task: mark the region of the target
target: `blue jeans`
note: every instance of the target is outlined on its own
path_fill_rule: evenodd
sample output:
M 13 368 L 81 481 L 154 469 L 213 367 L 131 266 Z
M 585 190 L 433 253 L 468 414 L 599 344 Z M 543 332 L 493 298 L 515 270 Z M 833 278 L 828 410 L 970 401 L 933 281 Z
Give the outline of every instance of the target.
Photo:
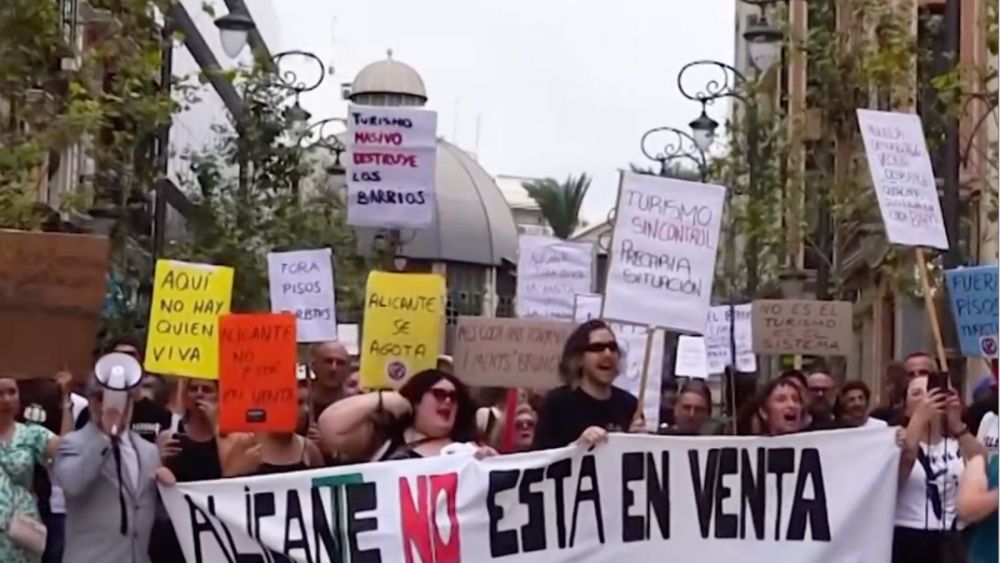
M 42 563 L 61 563 L 64 549 L 65 523 L 65 514 L 50 514 L 44 516 L 44 523 L 47 529 L 46 547 L 42 557 Z

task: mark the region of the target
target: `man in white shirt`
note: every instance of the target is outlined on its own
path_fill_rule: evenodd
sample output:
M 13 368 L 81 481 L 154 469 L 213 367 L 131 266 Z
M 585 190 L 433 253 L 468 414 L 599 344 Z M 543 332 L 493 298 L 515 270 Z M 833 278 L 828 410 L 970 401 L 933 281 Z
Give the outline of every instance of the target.
M 863 428 L 886 427 L 886 422 L 869 416 L 869 411 L 871 392 L 867 385 L 861 380 L 850 380 L 842 388 L 839 395 L 840 411 L 840 418 L 842 423 L 850 427 Z

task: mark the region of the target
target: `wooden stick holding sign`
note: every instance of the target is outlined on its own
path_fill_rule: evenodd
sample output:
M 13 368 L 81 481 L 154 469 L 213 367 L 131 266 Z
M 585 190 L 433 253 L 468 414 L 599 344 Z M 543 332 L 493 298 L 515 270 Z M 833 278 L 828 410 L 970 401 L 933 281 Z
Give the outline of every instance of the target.
M 921 247 L 914 248 L 918 271 L 918 275 L 920 280 L 925 306 L 925 310 L 934 336 L 939 366 L 942 372 L 949 372 L 948 362 L 934 301 L 931 292 L 924 251 Z
M 654 337 L 659 327 L 649 326 L 647 330 L 642 372 L 641 373 L 636 411 L 633 416 L 633 420 L 644 415 L 644 408 L 647 383 L 649 375 L 649 370 L 652 354 L 652 349 Z

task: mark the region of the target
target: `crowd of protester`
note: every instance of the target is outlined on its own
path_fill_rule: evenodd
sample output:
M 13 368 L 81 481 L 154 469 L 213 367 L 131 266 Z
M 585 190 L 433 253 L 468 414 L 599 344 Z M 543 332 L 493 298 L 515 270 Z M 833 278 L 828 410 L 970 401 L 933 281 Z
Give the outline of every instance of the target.
M 170 522 L 157 498 L 156 485 L 287 472 L 361 462 L 401 460 L 463 452 L 482 457 L 525 450 L 600 444 L 612 432 L 648 432 L 635 397 L 613 384 L 625 361 L 614 334 L 601 320 L 580 324 L 567 340 L 558 370 L 565 385 L 543 394 L 469 389 L 453 372 L 449 357 L 440 357 L 437 368 L 414 374 L 398 391 L 361 389 L 357 360 L 337 341 L 311 347 L 308 368 L 300 371 L 299 418 L 296 433 L 219 434 L 218 428 L 218 389 L 216 381 L 168 379 L 147 373 L 135 393 L 126 429 L 113 438 L 115 419 L 103 410 L 101 388 L 90 375 L 61 373 L 53 380 L 17 381 L 0 378 L 0 530 L 0 561 L 90 563 L 113 561 L 171 563 L 184 561 Z M 918 352 L 888 369 L 883 379 L 888 401 L 873 410 L 871 389 L 859 379 L 840 384 L 825 370 L 788 371 L 769 381 L 726 422 L 713 418 L 712 392 L 703 380 L 681 380 L 664 406 L 659 434 L 678 436 L 733 434 L 768 436 L 853 428 L 894 427 L 901 451 L 892 563 L 997 562 L 997 388 L 994 376 L 975 386 L 972 402 L 965 408 L 957 392 L 936 373 L 934 358 Z M 142 362 L 142 341 L 123 337 L 106 350 L 128 354 Z M 45 524 L 45 546 L 31 532 L 33 523 Z

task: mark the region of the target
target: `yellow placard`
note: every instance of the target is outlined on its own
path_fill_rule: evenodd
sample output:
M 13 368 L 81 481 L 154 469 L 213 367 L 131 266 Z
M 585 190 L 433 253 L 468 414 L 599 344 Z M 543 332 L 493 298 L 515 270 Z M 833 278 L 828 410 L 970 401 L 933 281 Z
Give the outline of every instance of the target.
M 145 368 L 148 372 L 204 379 L 218 379 L 219 361 L 219 319 L 221 315 L 229 313 L 234 271 L 229 267 L 165 260 L 157 260 L 155 270 L 154 285 L 145 358 Z
M 367 279 L 361 363 L 361 385 L 367 388 L 398 388 L 410 376 L 423 370 L 435 368 L 440 351 L 446 302 L 445 297 L 446 286 L 443 277 L 435 274 L 401 274 L 382 272 L 372 272 Z

